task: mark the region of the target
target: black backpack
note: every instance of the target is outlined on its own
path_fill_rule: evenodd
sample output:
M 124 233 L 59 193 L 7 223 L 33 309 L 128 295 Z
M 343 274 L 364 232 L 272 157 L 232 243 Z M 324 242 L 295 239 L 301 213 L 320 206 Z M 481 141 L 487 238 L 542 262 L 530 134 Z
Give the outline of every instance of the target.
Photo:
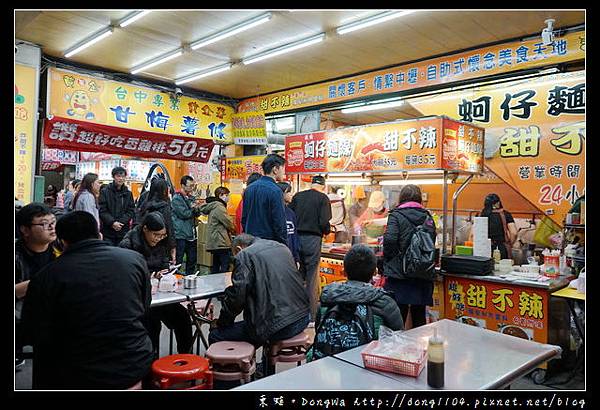
M 368 343 L 374 339 L 374 320 L 372 310 L 370 306 L 363 304 L 338 304 L 328 308 L 319 322 L 318 326 L 315 333 L 314 343 L 312 347 L 312 360 L 316 360 L 324 357 L 333 355 L 353 348 Z
M 430 226 L 434 226 L 433 219 L 429 213 L 422 225 L 414 225 L 408 217 L 399 212 L 407 220 L 416 228 L 411 237 L 402 259 L 402 263 L 403 271 L 406 277 L 427 280 L 433 280 L 435 275 L 434 266 L 435 268 L 435 244 L 431 236 L 431 229 L 426 226 L 430 221 Z

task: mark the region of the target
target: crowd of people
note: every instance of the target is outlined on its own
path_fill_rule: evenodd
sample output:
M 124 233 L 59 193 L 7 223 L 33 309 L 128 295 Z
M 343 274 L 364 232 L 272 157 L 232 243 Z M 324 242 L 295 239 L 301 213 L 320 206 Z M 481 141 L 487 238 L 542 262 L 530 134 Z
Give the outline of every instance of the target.
M 381 264 L 371 248 L 361 244 L 352 246 L 343 259 L 348 282 L 326 285 L 319 294 L 318 273 L 323 237 L 333 232 L 347 238 L 348 232 L 340 227 L 347 212 L 337 192 L 325 194 L 326 179 L 318 174 L 311 179 L 311 188 L 294 194 L 292 186 L 285 181 L 285 158 L 271 153 L 262 162 L 263 174 L 250 174 L 234 219 L 227 214 L 230 191 L 222 186 L 204 201 L 194 197 L 195 185 L 192 176 L 181 177 L 180 189 L 171 196 L 166 179 L 154 178 L 146 195 L 136 203 L 125 182 L 127 171 L 119 166 L 112 170 L 113 182 L 101 189 L 96 173 L 68 183 L 61 199 L 65 212 L 57 218 L 48 204 L 30 203 L 16 212 L 15 351 L 17 367 L 23 362 L 23 346 L 33 345 L 33 389 L 127 389 L 148 378 L 151 364 L 159 356 L 158 345 L 162 323 L 175 332 L 178 353 L 189 353 L 192 348 L 192 324 L 186 309 L 179 303 L 151 307 L 151 278 L 159 279 L 186 261 L 181 273 L 196 274 L 197 216 L 208 215 L 207 249 L 214 255 L 211 273 L 232 271 L 232 285 L 225 290 L 218 319 L 212 322 L 208 340 L 211 344 L 222 340 L 250 342 L 257 347 L 291 337 L 313 326 L 317 335 L 309 358 L 315 359 L 352 347 L 343 339 L 329 340 L 327 335 L 341 335 L 355 317 L 370 319 L 361 329 L 369 340 L 376 338 L 381 324 L 395 330 L 403 329 L 410 313 L 413 328 L 425 324 L 425 307 L 432 304 L 434 266 L 415 269 L 405 261 L 416 230 L 435 241 L 436 229 L 432 215 L 423 207 L 421 190 L 413 184 L 402 187 L 396 208 L 386 209 L 383 193 L 375 190 L 367 203 L 364 193 L 348 213 L 354 227 L 360 227 L 369 218 L 387 216 Z M 483 211 L 496 214 L 502 209 L 498 198 L 490 198 Z M 374 287 L 370 281 L 377 272 L 386 278 L 384 286 Z M 266 367 L 261 370 L 266 374 L 274 370 Z M 244 320 L 234 321 L 241 313 Z

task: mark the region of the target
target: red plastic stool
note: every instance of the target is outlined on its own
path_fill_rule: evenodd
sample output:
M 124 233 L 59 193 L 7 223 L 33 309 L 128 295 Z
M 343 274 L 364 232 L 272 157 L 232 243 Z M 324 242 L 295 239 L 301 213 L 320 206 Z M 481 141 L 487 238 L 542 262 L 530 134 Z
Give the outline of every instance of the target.
M 271 369 L 274 373 L 276 369 L 276 363 L 281 362 L 296 362 L 299 367 L 302 360 L 306 360 L 306 355 L 307 351 L 311 345 L 311 339 L 308 333 L 305 330 L 291 338 L 270 343 L 268 350 L 269 352 L 269 360 Z
M 155 383 L 160 389 L 168 389 L 172 387 L 177 389 L 188 390 L 197 390 L 212 389 L 213 385 L 213 375 L 209 368 L 209 361 L 202 357 L 190 354 L 174 354 L 159 359 L 153 362 L 152 367 L 152 372 Z
M 222 341 L 211 344 L 206 352 L 206 356 L 210 361 L 213 374 L 215 380 L 230 381 L 242 380 L 248 383 L 256 370 L 255 349 L 253 345 L 247 342 L 235 341 Z

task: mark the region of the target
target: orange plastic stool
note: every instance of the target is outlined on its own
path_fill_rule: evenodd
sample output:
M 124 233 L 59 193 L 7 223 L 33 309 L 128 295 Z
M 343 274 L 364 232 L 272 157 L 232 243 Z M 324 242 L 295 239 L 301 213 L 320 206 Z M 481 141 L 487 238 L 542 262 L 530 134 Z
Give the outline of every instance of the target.
M 155 383 L 160 389 L 168 389 L 172 387 L 176 389 L 187 390 L 199 390 L 212 389 L 213 385 L 213 375 L 209 368 L 209 361 L 202 357 L 191 354 L 174 354 L 159 359 L 153 362 L 152 367 L 152 372 Z

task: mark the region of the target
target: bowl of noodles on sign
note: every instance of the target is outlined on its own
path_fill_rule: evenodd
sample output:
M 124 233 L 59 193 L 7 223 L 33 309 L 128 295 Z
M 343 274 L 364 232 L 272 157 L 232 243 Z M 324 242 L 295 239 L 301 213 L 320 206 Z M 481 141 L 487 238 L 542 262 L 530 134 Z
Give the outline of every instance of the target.
M 514 325 L 507 325 L 500 328 L 500 332 L 504 334 L 521 338 L 521 339 L 530 340 L 532 339 L 531 332 L 531 330 L 522 328 Z

